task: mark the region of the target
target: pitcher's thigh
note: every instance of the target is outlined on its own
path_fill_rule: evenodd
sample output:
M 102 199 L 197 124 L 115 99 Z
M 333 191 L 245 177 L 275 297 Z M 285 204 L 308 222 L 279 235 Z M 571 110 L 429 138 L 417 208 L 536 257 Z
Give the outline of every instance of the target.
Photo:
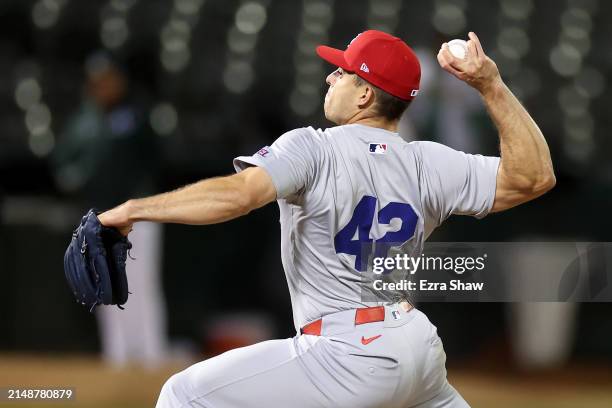
M 156 408 L 203 407 L 211 408 L 248 407 L 265 407 L 286 406 L 310 408 L 326 406 L 325 397 L 312 383 L 306 375 L 293 348 L 293 339 L 268 341 L 230 351 L 218 356 L 196 364 L 173 376 L 163 385 Z

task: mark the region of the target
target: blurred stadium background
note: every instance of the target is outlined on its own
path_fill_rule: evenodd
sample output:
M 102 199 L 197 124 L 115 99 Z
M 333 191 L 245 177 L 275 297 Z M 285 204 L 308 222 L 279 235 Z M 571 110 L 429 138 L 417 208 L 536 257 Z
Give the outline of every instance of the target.
M 133 408 L 151 406 L 164 379 L 185 365 L 233 346 L 267 338 L 293 336 L 290 306 L 279 256 L 278 210 L 272 205 L 226 225 L 205 227 L 164 226 L 162 273 L 168 318 L 169 360 L 154 368 L 130 364 L 117 368 L 99 359 L 100 343 L 95 316 L 75 304 L 63 278 L 62 254 L 83 207 L 116 205 L 96 200 L 78 185 L 79 170 L 57 171 L 57 153 L 84 98 L 87 64 L 93 54 L 111 56 L 129 83 L 130 102 L 137 106 L 145 134 L 135 146 L 112 152 L 100 171 L 126 171 L 96 185 L 106 198 L 117 197 L 132 173 L 147 170 L 150 192 L 162 192 L 202 178 L 232 173 L 231 158 L 254 152 L 290 129 L 303 126 L 327 127 L 322 111 L 325 77 L 331 68 L 313 54 L 315 45 L 322 43 L 344 48 L 358 32 L 374 27 L 400 36 L 423 57 L 423 89 L 404 121 L 404 137 L 439 141 L 473 152 L 496 154 L 496 134 L 479 103 L 463 104 L 475 95 L 438 75 L 434 57 L 442 41 L 476 32 L 507 82 L 538 122 L 551 146 L 558 180 L 555 190 L 542 199 L 480 222 L 455 216 L 431 238 L 443 241 L 506 241 L 536 238 L 545 241 L 610 241 L 612 192 L 612 123 L 609 99 L 612 68 L 612 2 L 600 0 L 447 0 L 425 1 L 375 0 L 88 0 L 0 0 L 0 288 L 0 386 L 76 386 L 78 400 L 65 406 Z M 580 304 L 564 312 L 502 304 L 427 304 L 420 305 L 440 331 L 448 354 L 451 380 L 476 407 L 612 407 L 612 308 L 610 304 Z M 534 310 L 542 316 L 520 326 L 525 338 L 517 338 L 516 315 L 534 315 Z M 129 152 L 148 152 L 152 145 L 153 163 L 144 163 Z M 538 360 L 538 350 L 559 349 L 558 341 L 566 344 L 551 357 Z M 571 321 L 563 328 L 550 329 L 547 318 Z M 466 138 L 452 138 L 459 119 Z

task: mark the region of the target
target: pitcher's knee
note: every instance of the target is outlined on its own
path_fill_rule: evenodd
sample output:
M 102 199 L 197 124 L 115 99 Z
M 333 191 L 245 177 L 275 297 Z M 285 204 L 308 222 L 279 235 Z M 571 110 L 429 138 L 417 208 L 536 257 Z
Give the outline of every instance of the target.
M 188 402 L 189 397 L 186 392 L 185 385 L 185 376 L 184 372 L 180 372 L 171 376 L 164 384 L 161 390 L 156 406 L 156 408 L 177 408 L 181 407 Z

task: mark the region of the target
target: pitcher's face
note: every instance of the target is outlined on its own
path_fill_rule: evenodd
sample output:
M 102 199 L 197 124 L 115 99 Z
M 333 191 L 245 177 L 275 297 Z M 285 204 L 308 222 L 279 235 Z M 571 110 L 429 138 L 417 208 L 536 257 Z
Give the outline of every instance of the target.
M 336 124 L 340 125 L 346 122 L 354 113 L 357 108 L 357 104 L 359 96 L 359 90 L 354 81 L 353 74 L 343 70 L 341 67 L 327 75 L 326 82 L 329 86 L 328 90 L 325 96 L 324 106 L 324 110 L 326 118 Z

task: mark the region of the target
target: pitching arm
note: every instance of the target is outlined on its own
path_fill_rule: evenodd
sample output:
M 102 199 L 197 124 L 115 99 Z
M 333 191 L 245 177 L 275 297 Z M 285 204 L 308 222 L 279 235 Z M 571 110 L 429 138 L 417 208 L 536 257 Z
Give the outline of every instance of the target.
M 437 57 L 441 67 L 479 91 L 491 118 L 499 132 L 501 160 L 497 175 L 496 192 L 492 212 L 502 211 L 536 198 L 553 188 L 556 182 L 550 152 L 546 141 L 539 128 L 529 114 L 504 83 L 494 62 L 485 54 L 476 33 L 469 32 L 468 51 L 465 59 L 455 58 L 448 49 L 448 45 L 444 44 Z

